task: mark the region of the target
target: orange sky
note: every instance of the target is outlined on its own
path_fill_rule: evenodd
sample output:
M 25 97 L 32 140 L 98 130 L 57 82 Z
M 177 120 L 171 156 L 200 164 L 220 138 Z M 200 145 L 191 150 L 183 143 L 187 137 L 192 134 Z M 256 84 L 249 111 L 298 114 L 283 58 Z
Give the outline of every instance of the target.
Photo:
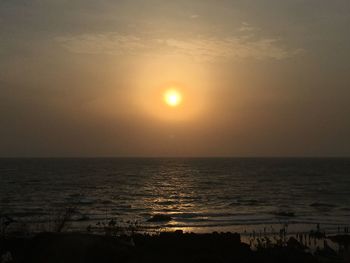
M 350 6 L 348 1 L 296 1 L 292 0 L 240 1 L 181 0 L 177 1 L 151 0 L 135 1 L 16 1 L 0 1 L 0 156 L 218 156 L 350 156 L 350 89 L 350 77 L 348 73 L 350 57 L 348 26 L 350 19 Z M 164 92 L 173 86 L 181 93 L 182 103 L 177 107 L 170 107 L 164 103 Z

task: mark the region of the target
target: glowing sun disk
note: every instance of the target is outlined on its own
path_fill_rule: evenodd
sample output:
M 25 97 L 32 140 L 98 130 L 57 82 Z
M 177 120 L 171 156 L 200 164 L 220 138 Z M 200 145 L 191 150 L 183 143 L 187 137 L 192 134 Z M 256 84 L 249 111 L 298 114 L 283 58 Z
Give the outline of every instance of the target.
M 164 94 L 164 100 L 166 103 L 167 104 L 172 107 L 178 106 L 181 102 L 182 101 L 182 97 L 180 93 L 177 90 L 173 89 L 169 89 L 171 90 L 167 90 Z

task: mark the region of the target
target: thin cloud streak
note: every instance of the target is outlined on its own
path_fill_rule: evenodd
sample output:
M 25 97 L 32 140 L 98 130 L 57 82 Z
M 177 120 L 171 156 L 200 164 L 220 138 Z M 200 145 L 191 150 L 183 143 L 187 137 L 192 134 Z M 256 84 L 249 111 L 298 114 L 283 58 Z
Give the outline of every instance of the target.
M 234 37 L 220 38 L 205 38 L 201 37 L 191 38 L 151 38 L 142 36 L 128 35 L 123 35 L 116 32 L 111 33 L 89 34 L 85 34 L 73 36 L 64 36 L 56 37 L 55 40 L 64 48 L 69 51 L 74 53 L 91 54 L 126 55 L 156 55 L 160 52 L 183 55 L 200 62 L 212 61 L 222 59 L 259 59 L 257 60 L 270 59 L 281 60 L 296 56 L 305 51 L 302 49 L 289 48 L 281 46 L 282 40 L 273 38 L 257 38 L 252 35 L 242 35 Z

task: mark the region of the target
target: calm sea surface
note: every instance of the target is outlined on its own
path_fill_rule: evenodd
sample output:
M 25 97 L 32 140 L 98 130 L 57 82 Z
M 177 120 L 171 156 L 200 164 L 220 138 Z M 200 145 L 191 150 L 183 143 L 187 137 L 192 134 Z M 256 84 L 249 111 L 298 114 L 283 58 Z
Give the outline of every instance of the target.
M 350 159 L 242 159 L 238 158 L 224 159 L 169 159 L 102 158 L 98 159 L 0 159 L 0 214 L 9 216 L 19 222 L 37 223 L 51 220 L 60 209 L 75 207 L 76 211 L 73 217 L 73 227 L 81 228 L 114 218 L 118 220 L 136 220 L 150 228 L 160 226 L 174 229 L 181 228 L 189 231 L 208 232 L 219 230 L 243 231 L 243 230 L 288 223 L 295 226 L 313 226 L 318 223 L 330 230 L 350 223 Z M 154 214 L 166 214 L 171 216 L 173 220 L 166 222 L 147 222 Z

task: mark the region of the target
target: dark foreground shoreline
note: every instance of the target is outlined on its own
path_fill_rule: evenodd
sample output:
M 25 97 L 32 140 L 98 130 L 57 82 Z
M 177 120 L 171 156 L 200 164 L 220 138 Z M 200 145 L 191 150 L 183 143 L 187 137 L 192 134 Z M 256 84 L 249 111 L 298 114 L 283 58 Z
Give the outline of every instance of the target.
M 349 245 L 350 235 L 328 237 L 338 243 L 340 250 L 336 251 L 327 246 L 312 253 L 294 238 L 290 238 L 283 244 L 268 244 L 253 251 L 248 244 L 242 243 L 239 234 L 228 233 L 196 234 L 178 231 L 156 235 L 135 234 L 131 237 L 116 237 L 74 233 L 42 233 L 30 238 L 8 237 L 0 239 L 0 262 L 56 263 L 88 263 L 96 262 L 100 263 L 109 262 L 128 262 L 132 263 L 141 262 L 149 263 L 166 262 L 200 262 L 204 263 L 209 262 L 290 262 L 350 262 Z

